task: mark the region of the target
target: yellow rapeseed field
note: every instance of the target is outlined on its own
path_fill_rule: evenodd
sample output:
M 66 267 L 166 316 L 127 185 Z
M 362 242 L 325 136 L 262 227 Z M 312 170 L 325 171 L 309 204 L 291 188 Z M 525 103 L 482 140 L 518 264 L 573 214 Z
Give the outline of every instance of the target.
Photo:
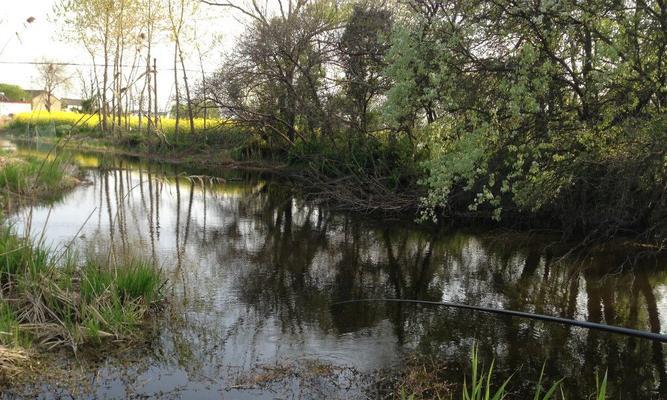
M 18 114 L 14 116 L 14 121 L 21 124 L 40 125 L 47 125 L 52 123 L 55 125 L 66 125 L 86 127 L 94 130 L 100 124 L 100 117 L 96 114 L 85 114 L 67 111 L 57 111 L 53 112 L 41 111 L 33 111 Z M 204 125 L 204 118 L 194 118 L 195 132 L 201 132 L 206 128 L 210 128 L 231 123 L 229 121 L 214 119 L 207 119 Z M 166 134 L 174 134 L 176 123 L 175 119 L 160 117 L 159 128 Z M 180 133 L 190 133 L 190 128 L 189 121 L 186 117 L 179 120 Z M 137 129 L 139 125 L 139 117 L 134 115 L 129 117 L 129 124 L 132 129 Z M 146 119 L 144 116 L 143 121 L 143 126 L 146 127 Z M 125 117 L 123 117 L 123 126 L 125 123 Z

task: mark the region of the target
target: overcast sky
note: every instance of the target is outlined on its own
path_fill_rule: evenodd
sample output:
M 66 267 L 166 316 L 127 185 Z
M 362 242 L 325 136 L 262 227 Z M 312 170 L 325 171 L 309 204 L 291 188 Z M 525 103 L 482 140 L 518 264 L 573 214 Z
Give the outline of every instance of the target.
M 26 89 L 39 89 L 40 85 L 36 78 L 36 68 L 28 63 L 44 59 L 81 64 L 91 64 L 90 57 L 81 44 L 66 42 L 61 33 L 62 24 L 53 14 L 53 6 L 58 0 L 0 0 L 0 82 L 17 84 Z M 200 14 L 196 19 L 198 35 L 205 54 L 204 67 L 205 71 L 212 71 L 221 61 L 223 52 L 232 47 L 236 36 L 242 31 L 243 26 L 230 10 L 201 4 Z M 158 94 L 161 109 L 166 109 L 169 97 L 173 92 L 173 70 L 169 71 L 173 66 L 173 45 L 165 38 L 162 44 L 156 46 L 153 51 L 158 63 Z M 66 92 L 56 93 L 62 97 L 81 97 L 79 80 L 77 70 L 88 76 L 91 66 L 68 67 L 73 83 L 72 88 Z M 182 43 L 182 48 L 191 54 L 185 68 L 200 71 L 199 58 L 192 43 Z M 213 33 L 221 38 L 221 43 L 214 47 L 210 46 Z M 26 23 L 27 18 L 32 16 L 36 20 L 30 24 Z M 201 73 L 192 72 L 194 79 L 200 78 Z

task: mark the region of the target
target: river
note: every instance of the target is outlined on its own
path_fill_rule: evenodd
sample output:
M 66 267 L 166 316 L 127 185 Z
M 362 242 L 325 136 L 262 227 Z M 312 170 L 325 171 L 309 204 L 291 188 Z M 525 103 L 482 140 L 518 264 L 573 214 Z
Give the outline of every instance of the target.
M 560 259 L 570 248 L 550 236 L 473 229 L 448 230 L 415 224 L 411 218 L 398 219 L 341 212 L 302 199 L 295 188 L 269 175 L 220 170 L 196 170 L 120 157 L 75 153 L 71 157 L 84 168 L 87 182 L 52 203 L 23 210 L 10 218 L 19 230 L 26 230 L 29 215 L 33 232 L 55 248 L 70 244 L 83 251 L 131 252 L 153 261 L 167 273 L 168 311 L 150 324 L 150 340 L 141 346 L 74 358 L 64 353 L 62 363 L 77 372 L 80 383 L 74 389 L 55 377 L 10 390 L 3 397 L 29 393 L 43 397 L 146 398 L 379 398 L 386 394 L 384 380 L 405 367 L 405 360 L 416 354 L 429 357 L 447 366 L 448 380 L 461 382 L 472 344 L 477 342 L 485 365 L 495 358 L 497 382 L 512 374 L 513 398 L 527 398 L 544 367 L 547 382 L 563 378 L 568 399 L 583 399 L 595 390 L 595 375 L 608 371 L 612 398 L 637 399 L 667 397 L 667 347 L 657 342 L 543 322 L 441 307 L 406 304 L 370 303 L 331 305 L 340 300 L 372 298 L 399 298 L 454 302 L 531 312 L 604 323 L 667 334 L 667 262 L 653 257 L 637 258 L 623 250 L 591 251 Z M 18 151 L 41 152 L 24 145 Z

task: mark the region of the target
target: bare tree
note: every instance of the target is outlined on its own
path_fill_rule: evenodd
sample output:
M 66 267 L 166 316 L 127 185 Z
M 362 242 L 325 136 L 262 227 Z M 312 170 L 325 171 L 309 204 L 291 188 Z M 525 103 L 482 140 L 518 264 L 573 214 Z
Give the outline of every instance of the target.
M 253 0 L 245 3 L 225 1 L 204 3 L 233 9 L 241 13 L 251 21 L 233 53 L 219 71 L 206 82 L 207 99 L 242 122 L 258 128 L 268 136 L 277 136 L 289 146 L 298 138 L 305 140 L 306 136 L 322 135 L 332 139 L 331 126 L 326 109 L 331 90 L 329 86 L 331 79 L 326 74 L 335 68 L 333 59 L 336 47 L 332 35 L 344 25 L 335 0 L 279 0 L 276 10 L 261 6 L 259 2 Z
M 196 12 L 196 3 L 191 2 L 191 0 L 168 0 L 168 17 L 170 24 L 170 28 L 174 44 L 174 69 L 176 112 L 177 125 L 176 132 L 178 132 L 178 122 L 180 115 L 180 98 L 178 76 L 178 67 L 177 62 L 180 61 L 186 97 L 188 115 L 190 127 L 190 133 L 194 134 L 194 119 L 190 87 L 188 80 L 187 71 L 185 67 L 185 59 L 181 44 L 181 40 L 186 24 Z
M 67 72 L 66 67 L 62 64 L 56 63 L 52 61 L 44 61 L 37 66 L 38 80 L 45 93 L 45 107 L 50 113 L 55 96 L 54 94 L 56 90 L 66 90 L 71 86 L 70 77 Z

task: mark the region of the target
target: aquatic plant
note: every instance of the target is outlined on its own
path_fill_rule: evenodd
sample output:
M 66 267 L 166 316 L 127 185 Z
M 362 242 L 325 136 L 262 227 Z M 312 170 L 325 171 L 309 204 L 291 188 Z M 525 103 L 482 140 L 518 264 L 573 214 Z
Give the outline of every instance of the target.
M 488 369 L 484 369 L 480 361 L 478 350 L 478 344 L 474 343 L 471 351 L 469 376 L 465 375 L 459 398 L 463 400 L 501 400 L 508 397 L 508 386 L 514 375 L 509 376 L 498 388 L 493 387 L 494 367 L 495 361 L 492 361 Z M 443 390 L 450 385 L 433 382 L 439 378 L 431 374 L 422 376 L 426 382 L 412 382 L 408 385 L 401 384 L 396 397 L 402 400 L 412 400 L 430 398 L 442 399 L 445 395 L 452 400 L 454 393 L 453 389 Z M 553 400 L 558 399 L 567 400 L 562 388 L 562 383 L 565 379 L 560 379 L 547 388 L 543 386 L 546 361 L 542 368 L 532 400 Z M 607 398 L 607 372 L 600 382 L 597 373 L 595 377 L 596 383 L 595 400 L 603 400 Z M 428 386 L 437 385 L 442 385 L 436 390 L 428 390 Z
M 604 400 L 608 397 L 606 395 L 607 393 L 607 374 L 606 370 L 603 378 L 600 382 L 598 377 L 597 372 L 595 377 L 596 381 L 596 400 Z
M 493 360 L 487 372 L 480 368 L 478 354 L 478 345 L 474 343 L 471 354 L 471 369 L 470 386 L 468 386 L 465 376 L 462 391 L 462 400 L 499 400 L 504 398 L 507 384 L 510 382 L 511 376 L 505 380 L 499 388 L 492 391 L 491 386 L 491 380 L 493 375 L 494 363 Z

